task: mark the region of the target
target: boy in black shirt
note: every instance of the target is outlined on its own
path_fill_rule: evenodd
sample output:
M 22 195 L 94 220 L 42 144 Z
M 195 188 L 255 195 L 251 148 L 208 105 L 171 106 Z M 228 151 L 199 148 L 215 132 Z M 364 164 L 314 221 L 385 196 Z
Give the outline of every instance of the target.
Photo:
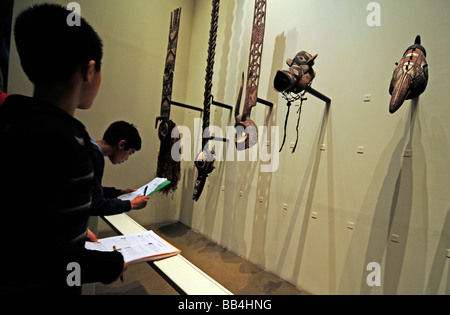
M 117 199 L 118 196 L 134 191 L 136 189 L 127 189 L 123 190 L 112 187 L 103 187 L 102 184 L 103 173 L 105 164 L 105 156 L 109 159 L 113 165 L 120 164 L 128 160 L 129 156 L 140 150 L 142 142 L 138 131 L 134 125 L 124 121 L 118 121 L 111 124 L 106 130 L 102 139 L 97 141 L 91 140 L 93 151 L 93 157 L 95 176 L 95 184 L 93 196 L 93 200 L 94 214 L 99 215 L 113 215 L 127 212 L 133 209 L 139 210 L 146 206 L 149 198 L 148 196 L 138 196 L 134 199 L 130 201 Z
M 73 263 L 79 266 L 81 283 L 96 282 L 108 283 L 117 279 L 126 268 L 122 255 L 116 252 L 87 251 L 84 247 L 91 208 L 92 189 L 94 176 L 90 138 L 81 122 L 74 118 L 75 109 L 90 109 L 100 87 L 101 77 L 102 41 L 92 27 L 81 17 L 81 26 L 68 26 L 67 18 L 72 12 L 59 5 L 44 4 L 33 6 L 23 12 L 17 17 L 14 31 L 16 44 L 23 70 L 34 85 L 33 98 L 11 94 L 0 109 L 0 139 L 2 146 L 0 157 L 0 199 L 2 203 L 2 251 L 9 257 L 1 259 L 2 280 L 0 286 L 0 293 L 33 294 L 79 294 L 81 290 L 77 283 L 68 279 L 71 275 Z M 45 234 L 52 229 L 52 235 Z

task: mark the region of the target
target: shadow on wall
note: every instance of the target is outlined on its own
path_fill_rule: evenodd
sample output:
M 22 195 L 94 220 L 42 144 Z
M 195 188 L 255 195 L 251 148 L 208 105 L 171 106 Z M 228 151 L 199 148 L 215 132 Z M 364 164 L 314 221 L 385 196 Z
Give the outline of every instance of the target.
M 266 266 L 265 259 L 266 255 L 265 251 L 267 222 L 271 193 L 270 194 L 273 172 L 261 172 L 261 167 L 259 167 L 255 205 L 254 208 L 252 240 L 250 248 L 249 259 L 257 264 L 261 266 Z M 275 38 L 274 50 L 273 55 L 271 72 L 269 77 L 274 78 L 277 71 L 283 67 L 283 62 L 286 46 L 286 37 L 283 33 Z M 264 115 L 265 120 L 264 126 L 267 126 L 267 130 L 271 130 L 272 126 L 276 125 L 278 112 L 277 108 L 265 107 Z M 266 100 L 276 105 L 278 98 L 278 93 L 274 90 L 271 79 L 269 81 L 268 92 Z M 269 142 L 272 150 L 279 150 L 278 145 L 279 139 L 272 139 L 270 131 L 268 132 L 266 141 L 261 142 L 264 143 Z M 254 110 L 262 110 L 262 106 L 257 106 Z M 260 133 L 259 137 L 263 136 Z
M 410 223 L 413 209 L 413 193 L 414 177 L 419 177 L 418 180 L 422 182 L 426 180 L 426 169 L 424 169 L 424 174 L 413 174 L 413 158 L 423 159 L 424 153 L 423 147 L 414 146 L 414 156 L 408 157 L 403 154 L 407 150 L 411 151 L 417 114 L 418 99 L 414 99 L 411 103 L 410 118 L 410 122 L 405 131 L 406 148 L 400 152 L 400 161 L 403 156 L 402 163 L 396 179 L 390 210 L 390 215 L 389 224 L 386 241 L 386 254 L 385 259 L 383 289 L 384 294 L 397 294 L 398 288 L 404 264 L 408 234 L 411 227 Z M 424 273 L 425 265 L 425 255 L 416 255 L 415 262 L 409 261 L 408 263 L 416 264 Z M 426 190 L 422 192 L 425 198 L 422 209 L 424 218 L 428 217 L 427 200 L 426 202 L 427 194 Z M 368 287 L 364 280 L 361 286 L 361 290 L 364 294 Z M 416 134 L 420 135 L 421 132 L 418 120 Z M 426 252 L 423 244 L 416 244 L 423 248 L 418 252 Z M 423 285 L 414 284 L 420 290 L 415 293 L 420 293 Z M 365 265 L 371 262 L 366 259 Z M 382 191 L 389 188 L 382 187 Z M 399 149 L 405 148 L 399 145 Z M 371 241 L 369 238 L 369 247 Z M 372 240 L 376 242 L 381 240 Z
M 324 143 L 325 135 L 328 129 L 327 160 L 333 161 L 332 144 L 332 133 L 330 113 L 331 105 L 329 102 L 325 107 L 320 130 L 313 144 L 308 162 L 305 166 L 305 175 L 300 183 L 298 193 L 294 193 L 298 197 L 294 204 L 300 207 L 306 195 L 306 204 L 299 236 L 297 250 L 295 255 L 296 259 L 294 263 L 294 268 L 289 279 L 295 283 L 298 280 L 301 268 L 306 241 L 308 228 L 310 221 L 311 213 L 318 176 L 321 157 L 320 144 Z M 276 271 L 281 273 L 289 251 L 289 247 L 292 242 L 298 240 L 293 240 L 292 236 L 298 225 L 298 218 L 301 212 L 299 208 L 294 211 L 289 224 L 277 264 Z M 329 187 L 329 196 L 333 194 L 333 187 Z M 332 177 L 332 169 L 328 168 L 328 175 Z M 332 185 L 334 181 L 330 180 L 328 184 Z
M 450 209 L 449 207 L 442 221 L 442 227 L 440 237 L 437 245 L 436 252 L 431 263 L 431 269 L 429 277 L 425 287 L 425 294 L 430 295 L 438 294 L 440 288 L 444 288 L 443 294 L 450 295 L 450 255 L 447 250 L 450 249 Z M 444 149 L 442 156 L 450 157 L 450 150 L 449 141 L 446 136 L 445 131 L 439 119 L 433 117 L 431 124 L 432 129 L 429 135 L 430 139 L 430 143 L 437 145 Z M 436 168 L 442 170 L 449 169 L 448 161 L 439 159 L 438 163 L 443 163 Z M 443 171 L 442 173 L 436 175 L 437 177 L 441 177 L 447 180 L 448 172 Z M 446 271 L 447 273 L 447 279 L 444 278 Z
M 434 295 L 438 294 L 440 286 L 445 286 L 444 295 L 450 295 L 450 259 L 448 251 L 450 247 L 450 207 L 446 215 L 443 225 L 442 231 L 437 248 L 436 252 L 433 259 L 430 275 L 428 279 L 428 283 L 426 285 L 426 289 L 425 294 L 430 295 Z M 446 283 L 441 283 L 446 280 L 444 280 L 445 267 L 447 264 L 447 276 Z
M 393 138 L 382 155 L 374 173 L 376 177 L 370 183 L 367 194 L 363 202 L 356 225 L 366 224 L 364 217 L 368 216 L 367 211 L 373 207 L 372 202 L 376 198 L 374 214 L 370 226 L 367 247 L 364 260 L 360 260 L 362 265 L 358 264 L 358 256 L 362 258 L 359 245 L 367 237 L 357 232 L 365 229 L 355 229 L 346 258 L 338 294 L 369 294 L 376 289 L 367 285 L 366 278 L 366 266 L 371 262 L 379 263 L 382 267 L 383 277 L 380 288 L 384 294 L 396 294 L 400 280 L 403 267 L 410 224 L 413 208 L 413 157 L 404 157 L 405 150 L 412 150 L 413 139 L 420 139 L 420 123 L 418 131 L 414 132 L 416 122 L 418 99 L 411 101 L 410 117 L 404 127 L 400 121 L 395 134 L 399 134 L 403 128 L 403 135 L 396 145 Z M 418 141 L 418 146 L 414 146 L 414 156 L 421 160 L 424 156 L 423 148 Z M 386 175 L 379 189 L 377 179 L 387 163 L 389 163 Z M 424 207 L 420 208 L 423 216 L 427 218 L 427 192 L 425 191 L 422 198 Z M 425 255 L 416 255 L 414 263 L 424 269 Z M 417 174 L 421 177 L 414 180 L 422 182 L 426 180 L 426 171 L 422 174 Z M 360 279 L 359 292 L 355 292 L 358 274 L 362 275 Z M 419 291 L 424 286 L 415 285 Z M 390 148 L 395 145 L 392 155 Z M 379 192 L 378 196 L 375 197 L 373 192 Z

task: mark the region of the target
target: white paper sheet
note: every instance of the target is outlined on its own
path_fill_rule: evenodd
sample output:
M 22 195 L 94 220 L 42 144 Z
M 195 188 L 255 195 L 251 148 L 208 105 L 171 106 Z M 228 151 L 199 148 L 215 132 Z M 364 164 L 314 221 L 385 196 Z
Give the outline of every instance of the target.
M 124 261 L 128 263 L 135 263 L 145 261 L 151 261 L 160 259 L 178 254 L 181 251 L 160 237 L 152 231 L 147 231 L 141 233 L 119 236 L 101 239 L 97 243 L 91 242 L 86 242 L 85 248 L 90 250 L 105 251 L 114 251 L 114 249 L 121 253 L 124 257 Z

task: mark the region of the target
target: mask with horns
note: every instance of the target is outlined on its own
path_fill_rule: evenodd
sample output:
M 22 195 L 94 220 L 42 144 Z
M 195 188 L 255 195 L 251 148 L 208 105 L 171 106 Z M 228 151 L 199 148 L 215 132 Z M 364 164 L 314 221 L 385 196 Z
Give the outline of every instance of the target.
M 417 35 L 414 45 L 411 45 L 405 52 L 400 62 L 395 64 L 397 65 L 394 71 L 392 79 L 390 84 L 389 91 L 391 98 L 389 106 L 389 110 L 391 114 L 395 113 L 401 106 L 405 100 L 416 98 L 425 91 L 428 81 L 428 65 L 426 59 L 426 50 L 421 44 L 421 37 Z

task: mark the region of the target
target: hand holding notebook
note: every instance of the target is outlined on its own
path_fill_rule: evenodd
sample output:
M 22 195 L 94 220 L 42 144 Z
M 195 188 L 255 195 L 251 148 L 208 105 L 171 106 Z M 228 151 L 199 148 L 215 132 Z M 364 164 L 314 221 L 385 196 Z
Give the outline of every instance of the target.
M 130 193 L 119 196 L 118 198 L 122 200 L 130 200 L 130 201 L 134 199 L 138 196 L 140 195 L 149 196 L 171 183 L 165 178 L 156 178 L 151 181 L 145 185 L 144 185 L 135 191 Z

